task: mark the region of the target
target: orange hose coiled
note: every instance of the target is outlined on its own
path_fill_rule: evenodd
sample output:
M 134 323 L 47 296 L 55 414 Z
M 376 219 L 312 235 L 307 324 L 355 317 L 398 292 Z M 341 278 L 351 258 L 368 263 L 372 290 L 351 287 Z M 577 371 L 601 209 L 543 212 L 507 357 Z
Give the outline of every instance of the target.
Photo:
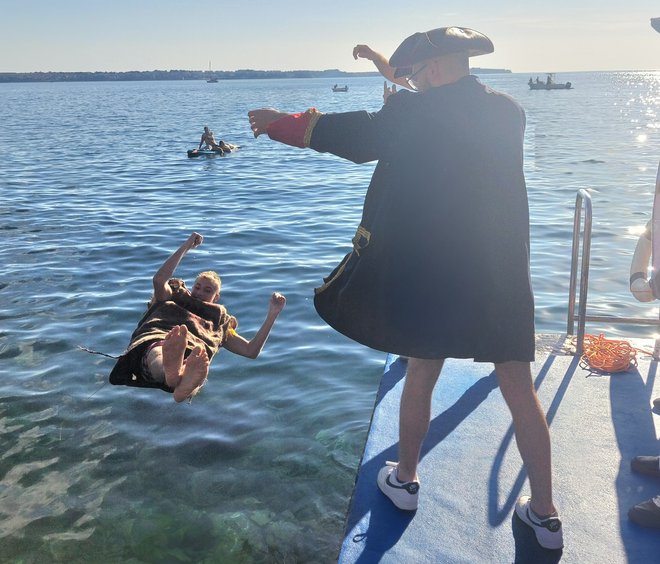
M 597 336 L 585 334 L 583 344 L 583 354 L 581 358 L 581 363 L 585 363 L 590 367 L 597 370 L 612 373 L 627 371 L 632 367 L 637 367 L 636 353 L 636 349 L 630 345 L 627 341 L 610 339 L 605 338 L 603 334 Z

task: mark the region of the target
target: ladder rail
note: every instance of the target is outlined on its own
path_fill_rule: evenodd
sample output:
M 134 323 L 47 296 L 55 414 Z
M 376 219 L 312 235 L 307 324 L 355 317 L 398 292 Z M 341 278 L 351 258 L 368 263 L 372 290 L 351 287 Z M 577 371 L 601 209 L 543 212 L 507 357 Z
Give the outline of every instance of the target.
M 587 321 L 608 322 L 612 323 L 655 326 L 658 330 L 658 335 L 655 340 L 654 359 L 658 360 L 660 353 L 660 313 L 657 320 L 642 318 L 593 315 L 587 315 L 588 287 L 592 232 L 592 203 L 590 194 L 583 188 L 577 191 L 573 227 L 572 250 L 568 303 L 566 336 L 574 336 L 575 324 L 577 320 L 576 355 L 582 355 Z M 578 263 L 581 267 L 578 287 Z M 579 290 L 579 297 L 577 301 L 577 314 L 575 308 Z

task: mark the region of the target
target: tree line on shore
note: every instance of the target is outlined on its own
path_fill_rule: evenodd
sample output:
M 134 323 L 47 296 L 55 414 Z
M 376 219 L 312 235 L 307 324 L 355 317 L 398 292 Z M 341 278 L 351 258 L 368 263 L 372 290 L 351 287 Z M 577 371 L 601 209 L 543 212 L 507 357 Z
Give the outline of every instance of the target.
M 212 78 L 219 80 L 276 78 L 326 78 L 341 79 L 349 77 L 376 76 L 378 72 L 348 72 L 332 69 L 319 71 L 309 70 L 277 71 L 244 69 L 233 71 L 166 70 L 113 72 L 109 71 L 83 72 L 28 72 L 24 73 L 6 72 L 0 72 L 0 83 L 15 82 L 46 82 L 101 81 L 151 81 L 174 80 L 208 80 Z M 472 72 L 489 73 L 512 72 L 505 69 L 484 69 L 474 68 Z

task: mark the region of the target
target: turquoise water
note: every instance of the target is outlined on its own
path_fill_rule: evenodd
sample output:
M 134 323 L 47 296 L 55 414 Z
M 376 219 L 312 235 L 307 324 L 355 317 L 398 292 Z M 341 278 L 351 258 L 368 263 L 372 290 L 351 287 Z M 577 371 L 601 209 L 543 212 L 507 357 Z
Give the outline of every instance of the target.
M 349 93 L 331 93 L 332 79 L 265 80 L 219 82 L 0 84 L 0 260 L 0 398 L 0 427 L 4 444 L 0 456 L 0 551 L 5 562 L 333 562 L 340 546 L 344 519 L 385 356 L 354 344 L 328 328 L 314 313 L 312 291 L 349 248 L 373 165 L 355 165 L 333 157 L 253 139 L 246 118 L 247 109 L 269 105 L 292 112 L 314 105 L 324 112 L 380 108 L 382 81 L 377 78 L 352 78 Z M 657 305 L 636 303 L 627 289 L 630 261 L 639 232 L 649 218 L 660 151 L 660 72 L 614 73 L 567 73 L 556 78 L 574 83 L 572 91 L 530 92 L 526 75 L 485 75 L 481 80 L 516 97 L 527 110 L 526 167 L 532 222 L 532 270 L 539 332 L 565 330 L 573 209 L 577 189 L 591 190 L 595 209 L 589 310 L 602 314 L 657 318 Z M 201 270 L 214 268 L 223 276 L 223 304 L 240 319 L 240 332 L 250 338 L 264 319 L 271 291 L 281 291 L 289 299 L 261 356 L 253 361 L 222 352 L 213 362 L 208 384 L 192 404 L 176 405 L 165 393 L 105 385 L 113 360 L 80 351 L 79 345 L 110 354 L 121 354 L 151 294 L 151 275 L 193 229 L 205 235 L 204 244 L 186 257 L 176 273 L 189 281 Z M 243 145 L 239 152 L 226 157 L 187 159 L 186 150 L 195 146 L 206 123 L 224 140 Z M 605 326 L 586 329 L 613 335 L 649 336 L 648 328 Z

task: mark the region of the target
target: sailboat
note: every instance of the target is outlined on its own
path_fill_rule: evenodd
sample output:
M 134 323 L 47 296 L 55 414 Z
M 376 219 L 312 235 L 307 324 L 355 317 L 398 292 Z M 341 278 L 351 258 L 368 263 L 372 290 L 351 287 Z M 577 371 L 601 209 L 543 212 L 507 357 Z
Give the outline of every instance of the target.
M 207 83 L 217 83 L 218 81 L 219 80 L 215 77 L 211 75 L 211 61 L 209 61 L 209 78 L 207 79 Z

